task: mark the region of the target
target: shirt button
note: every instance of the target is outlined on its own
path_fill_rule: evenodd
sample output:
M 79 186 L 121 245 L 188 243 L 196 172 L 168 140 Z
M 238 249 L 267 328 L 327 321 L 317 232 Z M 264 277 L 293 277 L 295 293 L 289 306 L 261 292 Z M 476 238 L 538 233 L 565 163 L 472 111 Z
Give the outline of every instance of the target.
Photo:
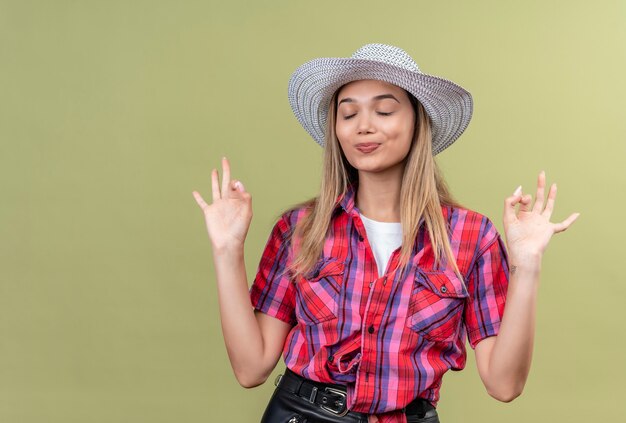
M 373 325 L 371 325 L 368 327 L 368 331 L 371 335 L 374 331 L 375 330 Z
M 334 358 L 334 356 L 332 355 L 328 357 L 328 361 L 331 362 L 333 362 Z
M 442 293 L 446 293 L 447 291 L 447 287 L 444 285 L 442 285 L 440 289 L 440 290 Z
M 373 286 L 374 282 L 370 282 L 369 285 L 370 288 Z
M 359 240 L 361 243 L 364 239 L 363 236 L 359 235 Z

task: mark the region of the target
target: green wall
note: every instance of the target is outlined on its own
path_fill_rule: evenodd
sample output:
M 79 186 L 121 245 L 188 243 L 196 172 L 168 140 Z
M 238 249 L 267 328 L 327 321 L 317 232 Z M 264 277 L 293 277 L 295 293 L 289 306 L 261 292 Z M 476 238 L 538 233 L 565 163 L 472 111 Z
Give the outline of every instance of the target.
M 322 152 L 293 117 L 286 97 L 288 77 L 297 66 L 317 56 L 348 56 L 366 42 L 382 42 L 401 46 L 414 57 L 423 71 L 456 81 L 473 93 L 475 104 L 474 119 L 456 145 L 437 156 L 455 196 L 468 207 L 490 216 L 501 232 L 503 201 L 519 184 L 531 191 L 541 168 L 559 188 L 553 222 L 579 211 L 581 216 L 568 231 L 554 236 L 543 259 L 533 366 L 523 395 L 509 404 L 489 398 L 478 376 L 471 348 L 465 371 L 445 374 L 439 406 L 441 422 L 616 421 L 626 415 L 623 305 L 626 292 L 622 270 L 626 137 L 626 1 L 399 1 L 395 2 L 343 1 L 0 1 L 0 421 L 4 423 L 143 422 L 258 422 L 274 387 L 271 382 L 249 391 L 237 385 L 222 339 L 211 251 L 202 215 L 191 194 L 194 189 L 210 200 L 210 172 L 225 154 L 231 161 L 233 173 L 253 195 L 254 215 L 246 246 L 247 273 L 251 282 L 274 218 L 283 208 L 317 194 Z M 285 368 L 282 359 L 270 380 Z

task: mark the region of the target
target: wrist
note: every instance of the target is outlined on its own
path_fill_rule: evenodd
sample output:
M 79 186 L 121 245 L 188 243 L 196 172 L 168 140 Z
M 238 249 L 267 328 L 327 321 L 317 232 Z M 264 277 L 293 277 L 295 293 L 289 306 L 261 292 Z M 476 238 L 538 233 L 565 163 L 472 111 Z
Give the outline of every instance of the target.
M 540 252 L 529 251 L 517 252 L 509 250 L 508 255 L 509 260 L 516 260 L 520 262 L 539 262 L 542 260 L 543 254 Z
M 515 254 L 510 254 L 508 258 L 509 269 L 512 273 L 519 272 L 531 272 L 531 273 L 540 271 L 541 267 L 542 259 L 542 254 L 538 253 L 527 253 L 519 255 Z
M 216 258 L 229 257 L 236 257 L 243 256 L 244 252 L 244 248 L 243 244 L 230 244 L 221 246 L 212 245 L 213 254 Z

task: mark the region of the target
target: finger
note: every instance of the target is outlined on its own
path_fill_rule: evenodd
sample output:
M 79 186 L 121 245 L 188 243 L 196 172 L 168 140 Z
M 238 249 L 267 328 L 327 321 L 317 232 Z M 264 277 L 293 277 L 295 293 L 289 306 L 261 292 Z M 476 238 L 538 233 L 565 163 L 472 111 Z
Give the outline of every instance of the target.
M 551 186 L 549 191 L 545 209 L 542 213 L 542 215 L 548 218 L 548 221 L 551 216 L 554 208 L 554 204 L 556 196 L 557 190 L 557 186 L 554 182 Z
M 197 191 L 193 191 L 192 194 L 194 197 L 197 203 L 201 208 L 204 211 L 208 206 L 208 205 Z
M 221 195 L 219 187 L 218 177 L 219 177 L 217 169 L 213 169 L 212 172 L 212 193 L 213 203 L 217 200 L 221 199 Z
M 241 186 L 241 182 L 237 180 L 231 180 L 230 185 L 229 183 L 230 197 L 233 198 L 241 198 L 242 196 L 242 192 L 240 186 Z
M 521 195 L 521 186 L 519 186 L 512 195 L 506 198 L 505 199 L 503 218 L 505 222 L 512 222 L 516 220 L 515 209 L 516 204 L 519 202 Z
M 541 213 L 543 209 L 544 199 L 545 177 L 545 171 L 543 170 L 539 173 L 537 187 L 535 203 L 532 209 L 533 212 Z
M 559 223 L 555 223 L 554 225 L 555 233 L 558 233 L 564 231 L 569 228 L 569 227 L 580 215 L 580 213 L 573 213 L 573 214 L 563 221 Z
M 529 212 L 531 211 L 532 197 L 530 194 L 526 194 L 521 197 L 520 202 L 520 206 L 519 211 Z
M 243 199 L 249 202 L 251 201 L 251 195 L 250 193 L 246 191 L 245 187 L 241 181 L 238 181 L 239 185 L 239 189 L 242 197 Z
M 246 192 L 244 184 L 240 181 L 238 181 L 239 185 L 239 188 L 241 192 Z
M 229 190 L 230 180 L 230 166 L 228 160 L 224 156 L 222 159 L 223 172 L 222 187 L 223 198 L 228 198 L 230 194 L 230 188 Z

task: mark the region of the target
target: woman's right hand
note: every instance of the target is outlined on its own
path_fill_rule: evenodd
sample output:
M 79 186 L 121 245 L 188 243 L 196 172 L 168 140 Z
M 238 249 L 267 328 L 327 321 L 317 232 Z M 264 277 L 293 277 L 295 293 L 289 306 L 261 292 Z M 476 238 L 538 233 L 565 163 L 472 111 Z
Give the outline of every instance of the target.
M 205 217 L 207 231 L 214 250 L 221 251 L 243 247 L 252 218 L 252 204 L 251 196 L 245 189 L 242 183 L 237 180 L 230 180 L 230 166 L 228 160 L 222 157 L 223 175 L 220 193 L 220 188 L 217 169 L 212 169 L 212 189 L 213 203 L 208 205 L 196 190 L 192 192 Z

